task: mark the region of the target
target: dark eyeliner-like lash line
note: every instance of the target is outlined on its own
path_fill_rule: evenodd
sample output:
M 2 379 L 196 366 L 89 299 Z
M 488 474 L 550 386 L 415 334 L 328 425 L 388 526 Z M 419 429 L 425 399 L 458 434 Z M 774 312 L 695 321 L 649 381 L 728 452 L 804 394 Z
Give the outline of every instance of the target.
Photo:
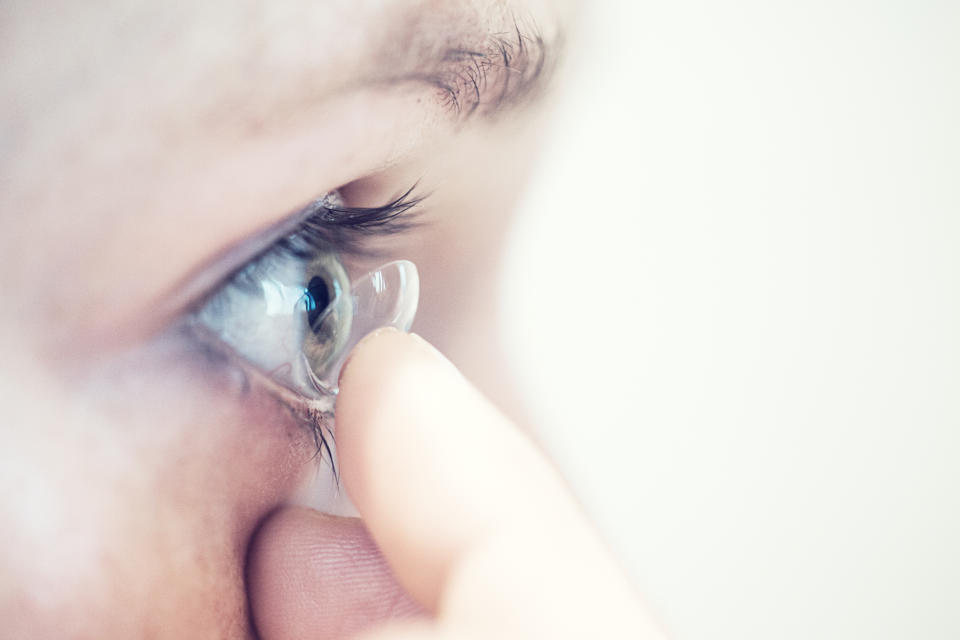
M 401 195 L 384 205 L 375 207 L 348 207 L 340 205 L 327 196 L 314 201 L 302 209 L 297 217 L 301 221 L 293 232 L 279 240 L 275 246 L 291 252 L 295 255 L 308 255 L 320 249 L 330 249 L 345 253 L 361 254 L 365 252 L 361 246 L 363 240 L 375 235 L 390 235 L 404 232 L 417 225 L 410 212 L 424 201 L 427 196 L 415 195 L 417 182 Z

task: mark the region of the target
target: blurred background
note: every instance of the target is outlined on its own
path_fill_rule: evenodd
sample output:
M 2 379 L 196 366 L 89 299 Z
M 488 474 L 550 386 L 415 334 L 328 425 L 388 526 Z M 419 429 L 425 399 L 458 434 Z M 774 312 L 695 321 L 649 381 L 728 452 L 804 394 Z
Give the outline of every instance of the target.
M 513 380 L 529 401 L 542 438 L 662 619 L 677 639 L 960 638 L 960 107 L 960 3 L 953 1 L 678 2 L 667 3 L 595 2 L 586 9 L 568 61 L 573 67 L 552 126 L 550 143 L 516 224 L 502 278 L 506 293 L 502 325 L 515 358 Z

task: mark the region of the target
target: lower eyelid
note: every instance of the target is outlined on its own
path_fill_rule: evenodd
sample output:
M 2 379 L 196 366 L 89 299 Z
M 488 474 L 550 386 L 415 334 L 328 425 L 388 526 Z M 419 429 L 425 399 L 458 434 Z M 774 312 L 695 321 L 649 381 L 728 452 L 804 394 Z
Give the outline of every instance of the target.
M 71 387 L 64 392 L 77 394 L 108 410 L 115 407 L 128 417 L 134 415 L 150 415 L 155 420 L 187 421 L 200 430 L 216 424 L 231 423 L 238 429 L 242 424 L 268 434 L 278 429 L 289 430 L 296 425 L 311 437 L 316 423 L 305 422 L 306 417 L 319 418 L 307 407 L 301 407 L 290 394 L 281 393 L 214 341 L 205 340 L 194 328 L 180 324 L 136 347 L 101 358 L 90 368 L 74 372 Z
M 256 396 L 269 397 L 285 415 L 304 428 L 312 437 L 320 454 L 331 455 L 327 440 L 332 435 L 334 403 L 334 398 L 308 399 L 282 385 L 246 361 L 216 337 L 193 324 L 185 324 L 177 327 L 176 331 L 190 353 L 195 359 L 194 363 L 198 374 L 208 383 L 216 379 L 218 388 L 235 402 L 243 402 Z
M 185 348 L 193 359 L 193 363 L 205 380 L 215 379 L 219 388 L 229 397 L 235 400 L 241 400 L 251 394 L 253 386 L 248 367 L 240 366 L 235 356 L 229 353 L 224 345 L 211 336 L 203 336 L 195 326 L 180 325 L 175 328 L 179 339 L 185 344 Z
M 223 411 L 235 412 L 237 417 L 233 422 L 233 428 L 254 430 L 251 437 L 272 440 L 282 438 L 294 450 L 301 449 L 304 453 L 299 458 L 305 464 L 315 461 L 330 465 L 334 478 L 338 481 L 333 450 L 329 444 L 332 440 L 332 406 L 327 407 L 308 401 L 278 384 L 231 352 L 218 341 L 200 335 L 194 328 L 178 327 L 174 339 L 188 357 L 179 360 L 179 365 L 183 368 L 176 373 L 186 377 L 195 391 L 209 395 L 213 404 L 221 406 L 216 412 L 217 419 L 223 419 Z

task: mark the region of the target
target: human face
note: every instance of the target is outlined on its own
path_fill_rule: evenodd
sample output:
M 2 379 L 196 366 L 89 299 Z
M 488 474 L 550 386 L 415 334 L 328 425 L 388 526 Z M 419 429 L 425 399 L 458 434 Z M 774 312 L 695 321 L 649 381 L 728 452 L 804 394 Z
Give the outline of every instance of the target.
M 248 542 L 264 516 L 291 499 L 316 470 L 315 431 L 300 422 L 271 388 L 179 330 L 180 321 L 253 256 L 247 248 L 270 243 L 277 224 L 312 200 L 335 189 L 349 207 L 376 207 L 415 184 L 425 199 L 413 228 L 389 237 L 363 236 L 379 262 L 405 257 L 420 266 L 422 293 L 417 327 L 494 396 L 509 401 L 498 382 L 494 317 L 495 265 L 503 232 L 537 136 L 537 103 L 556 61 L 563 12 L 548 3 L 466 2 L 209 2 L 175 5 L 148 2 L 6 3 L 0 8 L 3 102 L 0 207 L 3 216 L 0 324 L 0 421 L 0 610 L 7 637 L 252 637 L 243 575 Z M 354 273 L 371 266 L 370 258 L 343 255 Z

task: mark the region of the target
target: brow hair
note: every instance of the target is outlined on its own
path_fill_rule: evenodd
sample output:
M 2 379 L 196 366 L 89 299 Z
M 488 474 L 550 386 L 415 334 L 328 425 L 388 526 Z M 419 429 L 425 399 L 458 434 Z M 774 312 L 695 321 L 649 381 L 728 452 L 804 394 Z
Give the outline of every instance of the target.
M 449 49 L 444 56 L 444 61 L 452 64 L 451 68 L 430 78 L 430 83 L 443 93 L 448 104 L 458 115 L 490 115 L 508 106 L 524 102 L 543 87 L 547 78 L 548 48 L 543 37 L 538 30 L 525 35 L 517 25 L 513 33 L 491 34 L 483 51 L 471 51 L 460 49 Z
M 535 98 L 547 84 L 557 63 L 557 53 L 560 48 L 559 38 L 554 38 L 549 44 L 536 25 L 523 26 L 515 19 L 512 30 L 487 34 L 477 47 L 452 46 L 442 49 L 439 54 L 423 64 L 430 71 L 417 71 L 396 77 L 392 82 L 419 82 L 434 87 L 438 92 L 441 100 L 459 119 L 474 116 L 489 117 L 499 114 L 513 106 L 518 106 Z

